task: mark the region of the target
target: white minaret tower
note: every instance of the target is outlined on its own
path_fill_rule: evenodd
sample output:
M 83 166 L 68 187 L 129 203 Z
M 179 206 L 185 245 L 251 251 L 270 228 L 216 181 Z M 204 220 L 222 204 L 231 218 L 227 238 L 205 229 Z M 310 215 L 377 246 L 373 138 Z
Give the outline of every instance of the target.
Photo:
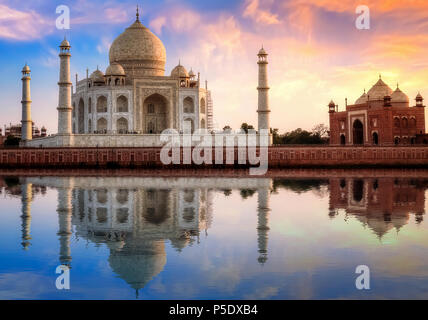
M 269 98 L 269 91 L 268 78 L 267 67 L 268 63 L 267 58 L 268 55 L 262 46 L 262 48 L 258 54 L 259 75 L 258 76 L 258 111 L 258 126 L 259 134 L 263 129 L 268 130 L 269 134 L 269 145 L 273 144 L 272 143 L 272 138 L 270 134 L 270 121 Z
M 22 78 L 22 121 L 21 119 L 22 125 L 22 141 L 24 142 L 32 139 L 32 127 L 31 110 L 31 106 L 32 100 L 31 102 L 30 81 L 31 80 L 30 73 L 31 71 L 27 63 L 22 70 L 23 77 Z
M 57 110 L 58 110 L 58 134 L 67 135 L 71 135 L 72 131 L 72 125 L 71 114 L 72 110 L 71 99 L 71 89 L 72 85 L 70 75 L 70 56 L 71 58 L 70 49 L 70 44 L 65 38 L 60 45 L 60 78 L 58 83 L 59 87 L 59 102 Z

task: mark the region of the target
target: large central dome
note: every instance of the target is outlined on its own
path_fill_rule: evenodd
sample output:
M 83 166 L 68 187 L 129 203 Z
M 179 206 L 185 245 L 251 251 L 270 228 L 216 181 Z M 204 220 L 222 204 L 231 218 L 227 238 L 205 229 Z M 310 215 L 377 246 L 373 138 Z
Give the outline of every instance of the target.
M 137 20 L 120 35 L 116 38 L 110 48 L 109 56 L 110 60 L 110 64 L 114 63 L 118 63 L 123 66 L 128 77 L 133 78 L 141 76 L 164 76 L 166 60 L 166 51 L 162 41 L 140 22 L 137 16 Z

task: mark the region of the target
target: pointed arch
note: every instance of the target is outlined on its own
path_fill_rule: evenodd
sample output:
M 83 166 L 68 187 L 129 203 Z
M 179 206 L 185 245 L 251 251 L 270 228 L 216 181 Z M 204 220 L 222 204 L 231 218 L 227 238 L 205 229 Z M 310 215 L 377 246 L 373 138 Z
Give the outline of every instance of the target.
M 117 98 L 117 112 L 123 113 L 128 112 L 128 100 L 125 96 L 121 95 Z
M 353 144 L 357 145 L 361 145 L 364 144 L 364 127 L 362 122 L 358 119 L 356 119 L 353 124 Z
M 341 134 L 340 137 L 340 143 L 341 145 L 345 145 L 346 143 L 346 138 L 344 134 Z
M 97 100 L 97 113 L 107 113 L 107 98 L 104 96 L 99 96 Z
M 200 102 L 200 112 L 201 114 L 205 114 L 206 112 L 206 103 L 204 98 L 202 98 Z
M 142 130 L 147 134 L 159 134 L 163 131 L 168 128 L 169 124 L 168 109 L 168 100 L 163 96 L 156 93 L 151 95 L 144 100 L 143 107 L 143 113 L 140 117 L 140 122 L 142 125 Z
M 100 118 L 99 120 L 98 118 L 97 125 L 97 131 L 100 133 L 106 133 L 107 131 L 107 120 L 104 118 Z
M 128 120 L 122 117 L 121 118 L 117 120 L 117 126 L 116 124 L 117 132 L 120 134 L 124 134 L 128 132 Z
M 372 140 L 374 145 L 378 145 L 379 143 L 379 136 L 377 132 L 373 132 L 372 136 Z
M 190 97 L 186 97 L 183 101 L 183 112 L 186 113 L 194 113 L 195 109 L 194 108 L 194 100 Z
M 189 122 L 187 123 L 191 123 L 190 124 L 191 133 L 194 133 L 195 127 L 193 119 L 189 118 L 185 119 L 184 118 L 184 123 Z
M 92 114 L 92 99 L 91 96 L 88 100 L 88 114 Z
M 79 101 L 78 107 L 77 124 L 77 130 L 78 134 L 82 134 L 85 133 L 84 123 L 85 123 L 84 119 L 85 117 L 85 113 L 84 102 L 82 98 Z

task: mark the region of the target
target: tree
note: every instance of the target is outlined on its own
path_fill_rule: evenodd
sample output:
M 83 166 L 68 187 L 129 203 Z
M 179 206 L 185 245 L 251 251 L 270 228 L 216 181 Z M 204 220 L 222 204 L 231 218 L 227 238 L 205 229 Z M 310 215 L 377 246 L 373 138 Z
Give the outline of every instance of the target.
M 232 128 L 228 125 L 226 125 L 223 129 L 224 132 L 231 132 Z
M 315 135 L 319 135 L 320 137 L 324 139 L 324 138 L 328 138 L 329 134 L 329 129 L 326 125 L 322 124 L 318 124 L 312 129 L 312 133 Z
M 249 130 L 254 130 L 254 127 L 251 125 L 246 124 L 248 123 L 242 123 L 241 127 L 241 131 L 242 129 L 247 135 L 248 133 Z
M 277 144 L 281 144 L 280 141 L 279 129 L 275 128 L 276 129 L 270 128 L 270 132 L 272 136 L 273 143 L 274 145 Z
M 324 140 L 317 134 L 299 128 L 297 129 L 286 133 L 282 135 L 274 135 L 274 144 L 291 144 L 295 145 L 304 144 L 323 144 L 327 142 Z
M 12 135 L 9 135 L 4 142 L 4 146 L 8 146 L 11 147 L 15 146 L 19 146 L 21 139 Z

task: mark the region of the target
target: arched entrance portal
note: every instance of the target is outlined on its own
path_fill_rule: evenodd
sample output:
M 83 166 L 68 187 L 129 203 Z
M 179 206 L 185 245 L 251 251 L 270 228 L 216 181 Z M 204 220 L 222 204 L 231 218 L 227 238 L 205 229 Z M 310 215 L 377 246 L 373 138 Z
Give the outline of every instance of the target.
M 158 94 L 153 94 L 147 98 L 144 102 L 143 107 L 143 113 L 141 123 L 142 127 L 142 131 L 146 134 L 159 134 L 163 131 L 168 128 L 168 113 L 167 100 L 162 96 Z
M 364 142 L 364 131 L 363 125 L 361 121 L 357 119 L 357 120 L 354 121 L 353 128 L 353 144 L 358 145 L 362 145 Z

